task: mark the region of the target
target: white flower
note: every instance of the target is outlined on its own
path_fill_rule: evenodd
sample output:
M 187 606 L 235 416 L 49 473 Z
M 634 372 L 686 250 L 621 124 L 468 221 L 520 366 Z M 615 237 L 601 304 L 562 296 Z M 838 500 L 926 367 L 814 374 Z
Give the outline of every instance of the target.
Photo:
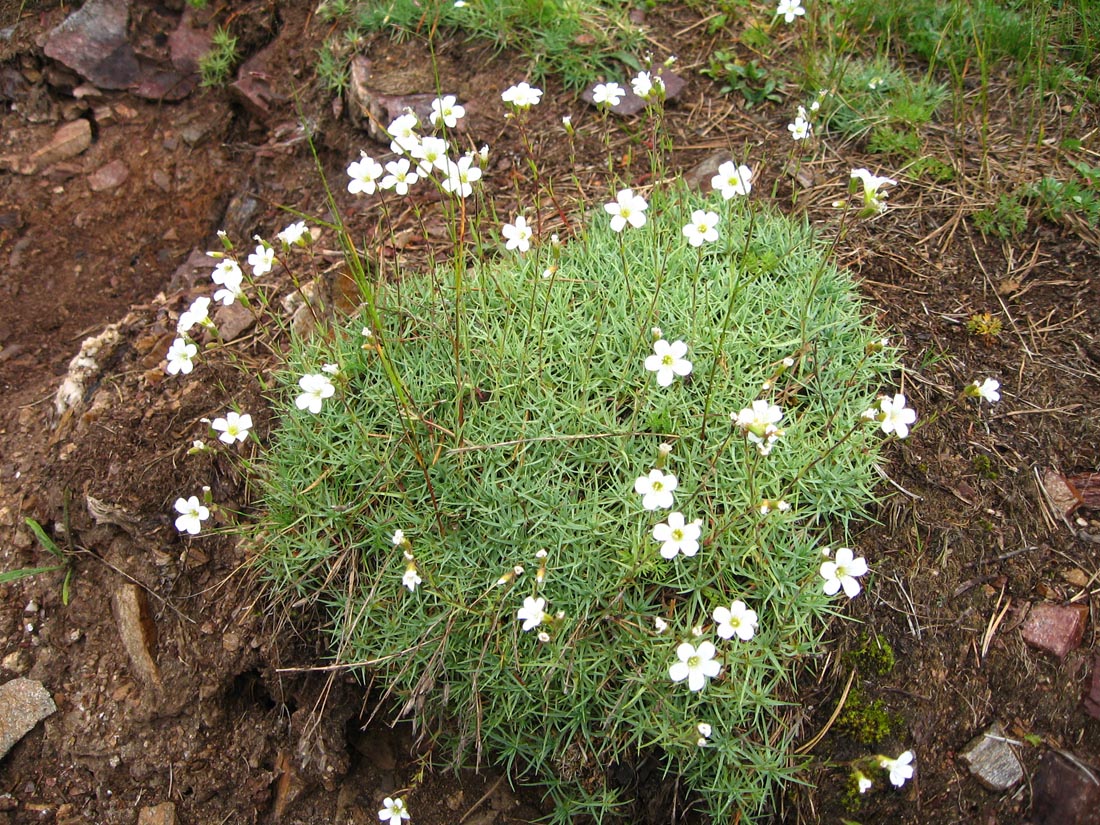
M 307 410 L 313 414 L 318 414 L 321 409 L 323 399 L 333 396 L 335 392 L 335 387 L 327 375 L 322 373 L 302 375 L 298 383 L 303 392 L 297 396 L 295 403 L 297 408 L 301 410 Z
M 914 770 L 912 763 L 915 753 L 907 750 L 894 759 L 883 756 L 878 757 L 879 766 L 889 772 L 889 780 L 896 787 L 902 787 L 906 781 L 913 776 Z
M 658 386 L 665 387 L 670 386 L 676 376 L 682 377 L 691 373 L 693 367 L 691 362 L 685 358 L 688 347 L 681 339 L 670 343 L 662 338 L 654 342 L 652 355 L 647 356 L 644 363 L 645 369 L 656 373 Z
M 812 125 L 806 118 L 804 109 L 799 106 L 799 111 L 794 121 L 786 126 L 791 133 L 793 140 L 798 141 L 807 139 L 812 134 Z
M 473 191 L 473 184 L 481 178 L 482 172 L 479 166 L 473 165 L 473 159 L 469 156 L 464 156 L 456 162 L 448 159 L 444 169 L 445 177 L 442 183 L 444 190 L 464 198 L 469 197 Z
M 525 598 L 523 605 L 517 612 L 516 619 L 523 622 L 522 629 L 525 632 L 532 630 L 539 626 L 548 616 L 545 610 L 546 604 L 546 600 L 542 597 L 537 598 L 529 596 Z
M 643 496 L 642 506 L 646 510 L 670 509 L 674 503 L 673 493 L 678 485 L 678 478 L 674 475 L 665 473 L 658 469 L 652 469 L 647 476 L 638 477 L 635 482 L 634 489 L 636 493 Z
M 671 560 L 679 553 L 692 558 L 698 551 L 702 520 L 697 520 L 686 524 L 684 515 L 677 511 L 670 513 L 666 522 L 655 525 L 652 531 L 653 539 L 662 543 L 660 554 L 663 558 Z
M 702 690 L 706 683 L 707 679 L 717 677 L 721 671 L 721 663 L 715 660 L 716 648 L 710 641 L 703 641 L 697 647 L 686 641 L 679 645 L 676 652 L 678 660 L 669 667 L 669 677 L 673 682 L 688 681 L 689 691 L 696 692 Z
M 396 529 L 391 538 L 392 543 L 395 547 L 403 545 L 406 541 L 405 535 L 402 529 Z
M 861 773 L 857 773 L 857 786 L 860 794 L 864 794 L 872 787 L 873 783 L 870 779 Z
M 697 730 L 701 737 L 708 740 L 712 734 L 712 727 L 709 723 L 701 722 L 697 726 Z
M 247 261 L 253 270 L 254 277 L 258 278 L 271 271 L 274 263 L 275 251 L 273 247 L 261 243 L 256 246 L 254 253 L 249 255 Z
M 873 91 L 878 89 L 880 86 L 884 85 L 885 81 L 881 76 L 875 75 L 868 83 L 868 89 Z
M 758 622 L 758 618 L 756 612 L 748 608 L 742 600 L 735 600 L 729 608 L 722 606 L 715 608 L 712 615 L 714 620 L 718 625 L 716 631 L 717 635 L 724 639 L 729 639 L 736 635 L 743 641 L 748 641 L 753 638 Z
M 616 200 L 604 205 L 604 210 L 612 216 L 610 224 L 611 228 L 614 232 L 621 232 L 627 223 L 636 228 L 642 227 L 646 222 L 645 210 L 649 207 L 647 202 L 641 195 L 635 195 L 631 189 L 623 189 L 617 193 Z
M 653 96 L 655 92 L 659 95 L 663 94 L 665 87 L 663 79 L 658 75 L 654 76 L 649 72 L 643 71 L 631 80 L 631 84 L 634 94 L 643 99 L 648 100 Z
M 719 237 L 716 227 L 720 219 L 718 215 L 712 211 L 694 210 L 690 222 L 682 228 L 682 234 L 687 237 L 690 245 L 694 247 L 700 247 L 703 243 L 716 241 Z
M 448 128 L 455 128 L 458 120 L 464 117 L 465 113 L 464 107 L 458 104 L 455 95 L 446 95 L 432 101 L 430 119 L 431 124 L 438 127 L 441 121 Z
M 189 343 L 183 338 L 175 338 L 167 353 L 167 361 L 166 372 L 171 375 L 180 374 L 188 374 L 192 372 L 194 366 L 193 361 L 197 354 L 198 350 L 196 345 Z
M 777 440 L 784 435 L 784 431 L 775 425 L 783 418 L 783 412 L 781 408 L 763 399 L 756 399 L 751 407 L 742 409 L 734 418 L 735 423 L 745 432 L 748 440 L 756 444 L 761 455 L 768 455 Z
M 201 530 L 203 521 L 210 517 L 209 509 L 200 502 L 197 496 L 192 496 L 187 499 L 177 498 L 173 508 L 180 514 L 175 521 L 176 528 L 180 533 L 185 532 L 191 535 L 197 535 Z
M 823 562 L 820 568 L 820 575 L 825 579 L 824 588 L 824 593 L 830 596 L 835 595 L 842 587 L 849 600 L 859 594 L 861 588 L 857 578 L 868 572 L 868 567 L 863 557 L 854 558 L 853 551 L 849 548 L 844 547 L 837 549 L 833 560 Z
M 288 248 L 300 243 L 304 243 L 303 239 L 309 237 L 308 229 L 304 221 L 299 221 L 289 225 L 275 236 L 281 243 Z
M 231 259 L 223 259 L 214 269 L 211 274 L 212 282 L 222 287 L 214 293 L 213 299 L 228 307 L 236 298 L 241 296 L 243 283 L 243 272 L 237 262 Z
M 378 813 L 378 817 L 380 821 L 385 822 L 389 821 L 393 825 L 397 825 L 403 820 L 409 820 L 410 818 L 405 802 L 402 798 L 393 799 L 387 796 L 383 801 L 383 807 Z
M 625 90 L 617 83 L 613 82 L 597 84 L 592 91 L 593 103 L 598 104 L 606 104 L 610 107 L 617 106 L 625 94 Z
M 985 400 L 991 404 L 999 401 L 1001 397 L 999 391 L 1000 385 L 997 380 L 991 378 L 987 378 L 982 381 L 975 380 L 967 389 L 967 394 Z
M 210 298 L 199 297 L 194 300 L 187 310 L 180 314 L 177 324 L 177 332 L 181 334 L 187 333 L 196 325 L 209 327 L 213 325 L 209 317 Z
M 897 393 L 893 398 L 883 397 L 880 401 L 880 413 L 878 417 L 883 434 L 895 433 L 898 438 L 903 439 L 907 437 L 909 432 L 909 426 L 915 422 L 916 414 L 913 409 L 907 408 L 904 394 Z
M 396 154 L 404 154 L 416 146 L 420 139 L 415 130 L 419 124 L 415 114 L 408 111 L 392 121 L 386 131 L 391 138 L 390 149 Z
M 660 617 L 654 617 L 654 626 L 656 634 L 661 634 L 667 631 L 668 627 L 668 623 L 664 619 Z
M 417 173 L 422 177 L 427 177 L 435 170 L 444 171 L 447 161 L 446 154 L 449 148 L 446 140 L 433 136 L 423 137 L 409 152 L 411 156 L 419 161 L 417 165 Z
M 732 161 L 728 161 L 721 164 L 716 175 L 712 178 L 711 183 L 712 188 L 720 191 L 724 200 L 728 200 L 736 196 L 747 196 L 751 190 L 752 171 L 745 165 L 737 165 Z
M 249 414 L 242 415 L 234 411 L 229 411 L 224 418 L 216 418 L 211 424 L 212 429 L 221 433 L 218 440 L 231 445 L 235 442 L 242 442 L 248 438 L 248 432 L 252 426 L 252 420 Z
M 530 243 L 533 233 L 524 216 L 520 215 L 515 220 L 515 224 L 504 224 L 501 231 L 503 236 L 506 240 L 506 249 L 518 251 L 525 254 L 530 248 Z
M 377 181 L 384 172 L 383 166 L 368 156 L 362 153 L 360 161 L 354 161 L 346 168 L 350 179 L 348 186 L 348 192 L 352 194 L 361 194 L 371 195 L 377 191 Z
M 783 16 L 786 23 L 792 23 L 797 16 L 801 16 L 805 14 L 805 10 L 801 4 L 801 0 L 779 0 L 776 16 Z
M 410 562 L 407 566 L 402 578 L 402 585 L 407 588 L 410 592 L 415 592 L 416 588 L 422 581 L 418 573 L 414 563 Z
M 872 174 L 865 168 L 851 169 L 850 178 L 854 180 L 861 180 L 863 187 L 863 193 L 864 207 L 861 214 L 871 215 L 883 212 L 887 209 L 886 199 L 888 193 L 879 191 L 883 185 L 897 185 L 897 181 L 887 177 L 879 177 Z
M 420 180 L 417 171 L 411 171 L 411 165 L 409 160 L 404 158 L 386 163 L 385 169 L 388 173 L 380 182 L 380 187 L 384 190 L 393 189 L 397 195 L 403 196 L 407 194 L 410 186 L 414 185 Z
M 540 89 L 530 86 L 526 81 L 510 87 L 502 93 L 502 100 L 507 103 L 518 109 L 527 109 L 538 104 L 543 93 Z
M 332 363 L 324 363 L 322 366 L 321 371 L 326 374 L 335 376 L 339 374 L 340 368 L 338 364 Z

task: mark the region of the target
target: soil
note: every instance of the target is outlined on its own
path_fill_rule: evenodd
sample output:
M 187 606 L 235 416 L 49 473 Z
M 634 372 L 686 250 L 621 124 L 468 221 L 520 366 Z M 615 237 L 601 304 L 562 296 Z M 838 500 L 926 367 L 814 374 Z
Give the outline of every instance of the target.
M 329 28 L 302 3 L 273 0 L 239 6 L 251 21 L 245 46 L 270 92 L 258 107 L 226 88 L 196 89 L 174 103 L 92 88 L 43 53 L 44 36 L 71 12 L 69 5 L 0 3 L 0 158 L 25 157 L 49 142 L 61 124 L 87 118 L 93 135 L 87 150 L 29 174 L 0 171 L 0 435 L 0 570 L 52 564 L 23 521 L 39 521 L 71 559 L 63 569 L 0 585 L 0 677 L 43 681 L 59 708 L 0 761 L 0 822 L 132 823 L 161 803 L 173 802 L 180 822 L 376 823 L 382 797 L 407 792 L 416 823 L 527 823 L 545 814 L 537 787 L 514 789 L 494 765 L 445 771 L 359 682 L 339 669 L 325 670 L 326 654 L 308 608 L 270 601 L 250 563 L 257 550 L 223 532 L 198 540 L 182 538 L 172 524 L 172 501 L 208 485 L 225 512 L 250 513 L 252 492 L 226 453 L 187 455 L 229 400 L 253 412 L 261 442 L 270 423 L 262 392 L 277 359 L 269 340 L 245 330 L 231 358 L 213 359 L 187 378 L 166 379 L 162 363 L 180 311 L 209 288 L 207 250 L 218 248 L 217 229 L 244 245 L 255 234 L 270 238 L 298 215 L 328 216 L 319 171 L 337 183 L 360 148 L 383 151 L 349 121 L 347 102 L 321 88 L 312 58 Z M 813 748 L 808 788 L 791 790 L 777 805 L 777 822 L 1021 822 L 1033 815 L 1029 780 L 1000 795 L 979 786 L 956 756 L 967 740 L 1001 721 L 1030 779 L 1045 752 L 1068 751 L 1083 763 L 1100 766 L 1100 723 L 1081 707 L 1093 667 L 1100 526 L 1095 511 L 1054 512 L 1043 492 L 1048 473 L 1082 474 L 1100 469 L 1100 291 L 1098 239 L 1090 227 L 1035 222 L 1009 243 L 982 238 L 965 214 L 988 199 L 976 182 L 983 157 L 993 180 L 1030 181 L 1058 163 L 1058 139 L 1093 135 L 1097 111 L 1051 98 L 1040 109 L 1005 83 L 983 139 L 976 107 L 927 131 L 930 148 L 955 161 L 957 179 L 948 185 L 903 182 L 880 220 L 850 227 L 834 245 L 905 360 L 899 383 L 921 415 L 921 427 L 887 451 L 880 504 L 851 541 L 871 563 L 875 575 L 831 630 L 828 653 L 799 676 L 797 693 L 807 740 L 827 725 L 854 671 L 846 653 L 871 629 L 892 646 L 898 663 L 887 674 L 857 673 L 851 684 L 895 718 L 891 732 L 873 749 L 833 729 Z M 674 52 L 688 88 L 668 109 L 672 168 L 686 172 L 722 152 L 748 156 L 760 175 L 753 186 L 804 213 L 830 239 L 838 231 L 834 201 L 854 166 L 880 170 L 883 160 L 825 136 L 819 160 L 789 167 L 785 107 L 744 108 L 696 72 L 715 45 L 691 10 L 663 4 L 646 17 L 656 57 Z M 492 147 L 487 182 L 503 211 L 515 205 L 523 148 L 497 102 L 501 91 L 525 76 L 522 58 L 446 37 L 437 46 L 440 86 L 467 104 L 466 140 Z M 534 115 L 545 177 L 568 182 L 542 229 L 568 231 L 571 205 L 606 194 L 605 126 L 586 105 L 551 82 Z M 1083 643 L 1061 659 L 1026 644 L 1019 630 L 1030 606 L 1044 602 L 1083 604 L 1091 611 Z M 434 92 L 430 55 L 422 42 L 364 42 L 374 80 L 389 93 Z M 900 791 L 876 789 L 857 811 L 843 800 L 849 759 L 907 749 L 916 751 L 917 776 Z M 336 204 L 380 265 L 415 265 L 437 241 L 431 219 L 389 239 L 370 238 L 364 206 L 335 185 Z M 163 36 L 178 23 L 182 9 L 134 3 L 130 35 L 150 60 L 168 61 Z M 639 119 L 612 121 L 612 153 L 624 179 L 647 182 Z M 695 816 L 671 783 L 642 790 L 635 821 L 678 821 Z M 59 414 L 54 397 L 83 341 L 98 335 L 102 343 L 72 409 Z M 996 407 L 958 399 L 962 386 L 987 375 L 1000 379 L 1004 396 Z M 1003 330 L 983 337 L 967 331 L 968 318 L 984 311 L 999 317 Z M 555 138 L 567 113 L 579 127 L 576 154 Z M 322 233 L 317 246 L 334 250 L 336 238 Z M 1043 123 L 1043 142 L 1025 128 Z

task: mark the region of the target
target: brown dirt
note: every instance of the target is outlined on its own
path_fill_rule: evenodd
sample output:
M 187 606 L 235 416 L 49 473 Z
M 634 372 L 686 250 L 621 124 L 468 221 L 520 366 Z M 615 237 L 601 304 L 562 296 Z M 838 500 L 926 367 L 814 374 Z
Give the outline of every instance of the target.
M 250 495 L 235 461 L 185 453 L 229 400 L 254 413 L 261 438 L 269 425 L 261 387 L 274 363 L 265 341 L 253 336 L 234 346 L 244 371 L 216 358 L 185 380 L 164 380 L 160 364 L 179 312 L 207 279 L 191 255 L 216 246 L 215 229 L 245 243 L 255 232 L 269 238 L 291 220 L 285 210 L 326 214 L 314 159 L 297 123 L 313 123 L 320 166 L 333 182 L 367 140 L 314 81 L 310 57 L 326 31 L 304 6 L 287 0 L 262 7 L 278 24 L 267 70 L 279 96 L 266 118 L 251 115 L 225 90 L 197 91 L 178 103 L 155 103 L 115 91 L 77 101 L 71 77 L 43 57 L 35 39 L 65 17 L 65 10 L 29 4 L 0 55 L 0 66 L 28 80 L 16 101 L 0 109 L 0 155 L 24 155 L 47 141 L 61 121 L 90 118 L 95 139 L 85 153 L 33 175 L 0 175 L 0 387 L 8 401 L 0 415 L 0 569 L 49 564 L 22 522 L 33 516 L 73 554 L 70 604 L 63 605 L 61 571 L 0 585 L 0 647 L 4 681 L 19 673 L 45 682 L 58 706 L 0 765 L 0 822 L 133 823 L 140 808 L 172 800 L 183 823 L 272 822 L 283 799 L 286 823 L 375 822 L 381 797 L 409 787 L 417 823 L 531 822 L 540 814 L 537 792 L 512 792 L 497 770 L 422 773 L 432 756 L 413 747 L 408 728 L 371 721 L 375 699 L 347 675 L 310 671 L 325 655 L 304 609 L 273 609 L 247 564 L 253 550 L 226 535 L 184 541 L 172 527 L 171 502 L 208 484 L 226 512 L 249 513 Z M 1018 629 L 1028 605 L 1045 599 L 1093 605 L 1100 524 L 1047 519 L 1035 479 L 1050 467 L 1069 474 L 1100 469 L 1100 427 L 1094 414 L 1100 394 L 1100 257 L 1094 237 L 1041 223 L 1006 245 L 983 239 L 963 216 L 976 197 L 977 126 L 930 129 L 929 141 L 959 160 L 958 181 L 946 187 L 900 185 L 884 218 L 850 230 L 835 247 L 905 354 L 904 387 L 925 423 L 890 452 L 878 521 L 855 538 L 875 573 L 849 612 L 864 625 L 836 623 L 829 654 L 799 679 L 808 737 L 829 719 L 851 671 L 842 654 L 869 627 L 892 644 L 899 664 L 881 678 L 859 673 L 855 684 L 901 720 L 879 751 L 916 750 L 918 775 L 903 791 L 878 792 L 856 813 L 841 804 L 847 761 L 870 752 L 834 731 L 817 746 L 811 776 L 820 789 L 795 791 L 782 801 L 783 821 L 1018 822 L 1029 815 L 1028 782 L 1006 795 L 990 794 L 971 778 L 954 753 L 995 719 L 1022 745 L 1017 750 L 1029 775 L 1044 752 L 1055 747 L 1100 764 L 1100 725 L 1080 708 L 1097 639 L 1091 618 L 1083 645 L 1061 661 L 1024 645 Z M 694 72 L 710 50 L 692 12 L 664 7 L 650 16 L 655 41 L 678 53 L 689 91 L 669 112 L 674 168 L 687 170 L 716 151 L 748 148 L 760 192 L 798 193 L 798 206 L 830 236 L 837 216 L 830 207 L 852 166 L 881 166 L 853 145 L 833 145 L 794 182 L 782 172 L 787 150 L 784 108 L 742 109 Z M 515 202 L 522 149 L 496 104 L 500 91 L 523 76 L 523 62 L 454 39 L 439 48 L 442 85 L 468 101 L 468 139 L 492 146 L 490 181 L 502 210 Z M 565 205 L 605 192 L 602 127 L 583 105 L 551 84 L 532 132 L 555 135 L 566 113 L 582 127 L 575 160 L 560 141 L 543 138 L 544 175 L 575 182 L 558 194 Z M 1054 163 L 1054 150 L 1023 151 L 1022 103 L 1009 96 L 994 111 L 991 164 L 1018 179 Z M 52 397 L 81 341 L 110 324 L 121 332 L 75 414 L 56 417 Z M 370 42 L 376 73 L 395 84 L 415 83 L 430 60 L 422 45 Z M 613 147 L 622 177 L 641 182 L 647 163 L 633 122 L 614 132 Z M 422 259 L 428 245 L 412 226 L 407 237 L 365 242 L 385 265 Z M 957 401 L 960 387 L 987 374 L 1001 379 L 1005 398 L 993 408 Z M 145 665 L 120 634 L 130 602 L 135 604 L 151 658 Z M 1055 101 L 1044 115 L 1048 138 L 1070 124 L 1081 135 L 1096 123 L 1089 107 L 1068 125 Z M 113 160 L 123 160 L 130 174 L 119 187 L 95 193 L 88 179 Z M 1005 331 L 988 341 L 967 333 L 966 319 L 987 310 L 1002 319 Z M 337 202 L 358 233 L 362 205 L 338 190 Z M 545 216 L 547 232 L 567 221 L 567 210 Z M 986 629 L 1008 607 L 983 654 Z

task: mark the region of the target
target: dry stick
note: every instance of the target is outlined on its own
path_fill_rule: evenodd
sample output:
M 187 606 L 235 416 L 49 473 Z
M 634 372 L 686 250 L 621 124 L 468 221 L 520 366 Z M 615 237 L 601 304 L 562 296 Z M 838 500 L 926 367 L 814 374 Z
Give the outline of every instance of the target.
M 458 821 L 458 825 L 462 825 L 474 812 L 474 811 L 492 795 L 501 784 L 505 777 L 502 775 L 468 810 Z

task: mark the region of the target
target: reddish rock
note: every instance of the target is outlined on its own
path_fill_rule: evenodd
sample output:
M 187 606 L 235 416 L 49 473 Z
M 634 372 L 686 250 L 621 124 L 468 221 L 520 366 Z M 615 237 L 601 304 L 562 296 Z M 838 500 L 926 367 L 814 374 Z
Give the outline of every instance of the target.
M 101 89 L 124 89 L 137 82 L 141 74 L 139 63 L 127 36 L 130 7 L 130 0 L 90 0 L 50 32 L 44 50 L 47 55 L 72 69 Z
M 1093 771 L 1056 753 L 1048 752 L 1042 759 L 1032 781 L 1032 825 L 1100 825 L 1100 781 Z
M 1082 700 L 1084 708 L 1087 713 L 1095 718 L 1100 719 L 1100 652 L 1094 656 L 1091 677 L 1091 681 L 1089 689 Z
M 125 163 L 119 159 L 111 161 L 91 174 L 88 179 L 89 186 L 93 192 L 101 192 L 116 188 L 122 184 L 128 177 L 129 171 Z
M 1030 645 L 1052 653 L 1060 659 L 1080 645 L 1083 638 L 1088 612 L 1087 605 L 1058 605 L 1047 603 L 1040 603 L 1032 607 L 1022 627 L 1023 638 Z

